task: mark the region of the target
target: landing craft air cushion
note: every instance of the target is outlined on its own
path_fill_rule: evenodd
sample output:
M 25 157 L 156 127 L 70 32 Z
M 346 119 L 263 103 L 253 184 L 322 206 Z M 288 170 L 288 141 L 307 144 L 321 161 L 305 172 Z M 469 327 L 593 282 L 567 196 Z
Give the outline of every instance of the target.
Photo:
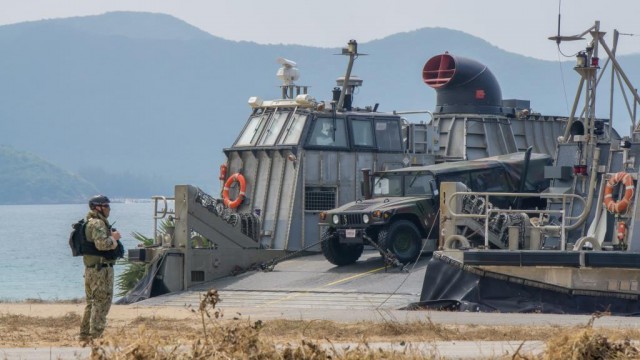
M 355 107 L 354 92 L 364 82 L 351 74 L 358 51 L 356 42 L 352 40 L 342 52 L 349 60 L 345 77 L 340 77 L 329 101 L 319 101 L 309 94 L 307 87 L 294 84 L 299 74 L 295 62 L 281 58 L 277 75 L 283 81 L 280 98 L 275 100 L 249 99 L 251 114 L 231 147 L 224 150 L 227 160 L 221 167 L 220 179 L 224 186 L 220 198 L 214 197 L 191 185 L 176 185 L 174 197 L 156 197 L 156 230 L 163 220 L 165 231 L 156 231 L 154 246 L 130 250 L 128 259 L 150 264 L 148 274 L 122 302 L 132 302 L 151 296 L 189 289 L 228 275 L 252 269 L 270 269 L 277 262 L 302 252 L 319 252 L 322 228 L 318 226 L 320 213 L 362 198 L 365 181 L 361 168 L 375 172 L 454 161 L 471 160 L 523 151 L 531 147 L 533 152 L 554 156 L 555 148 L 548 140 L 562 134 L 565 118 L 534 113 L 526 100 L 504 100 L 497 80 L 486 66 L 473 60 L 446 53 L 430 59 L 422 70 L 423 81 L 438 92 L 436 111 L 421 111 L 433 117 L 414 124 L 403 117 L 415 111 L 377 112 L 378 104 Z

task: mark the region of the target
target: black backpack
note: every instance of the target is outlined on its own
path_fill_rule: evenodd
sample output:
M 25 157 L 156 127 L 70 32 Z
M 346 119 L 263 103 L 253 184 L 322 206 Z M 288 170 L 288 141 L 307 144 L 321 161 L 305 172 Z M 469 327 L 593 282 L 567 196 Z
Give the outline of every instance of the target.
M 86 237 L 85 232 L 86 224 L 85 219 L 82 219 L 72 225 L 72 230 L 70 234 L 69 241 L 69 245 L 71 248 L 72 256 L 79 256 L 83 255 L 82 248 L 82 244 L 86 241 Z
M 98 251 L 92 243 L 87 241 L 85 230 L 87 222 L 83 219 L 82 219 L 72 225 L 72 230 L 69 239 L 69 245 L 71 248 L 72 256 L 93 255 L 101 256 L 108 260 L 113 260 L 124 257 L 125 250 L 122 244 L 118 239 L 118 246 L 116 249 L 107 251 Z

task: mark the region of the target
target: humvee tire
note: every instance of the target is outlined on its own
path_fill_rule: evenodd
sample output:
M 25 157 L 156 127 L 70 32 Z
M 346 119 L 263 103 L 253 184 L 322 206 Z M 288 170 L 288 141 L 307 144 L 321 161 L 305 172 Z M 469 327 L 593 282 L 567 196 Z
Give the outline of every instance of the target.
M 322 232 L 322 238 L 321 246 L 322 252 L 326 259 L 331 263 L 338 266 L 342 266 L 355 263 L 363 253 L 364 246 L 361 244 L 340 244 L 338 236 L 334 229 L 328 229 Z
M 389 251 L 394 254 L 401 263 L 405 264 L 416 260 L 420 256 L 422 242 L 418 228 L 410 221 L 406 220 L 399 220 L 394 222 L 389 226 L 388 231 L 381 231 L 378 238 L 379 243 L 382 248 Z

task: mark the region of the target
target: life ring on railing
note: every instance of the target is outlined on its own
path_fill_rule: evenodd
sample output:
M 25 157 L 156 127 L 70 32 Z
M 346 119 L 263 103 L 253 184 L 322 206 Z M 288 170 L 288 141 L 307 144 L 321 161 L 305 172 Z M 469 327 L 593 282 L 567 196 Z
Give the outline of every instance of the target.
M 243 200 L 245 196 L 246 187 L 246 183 L 245 179 L 243 175 L 239 173 L 235 173 L 228 178 L 224 186 L 222 196 L 223 194 L 224 205 L 230 208 L 236 208 L 240 205 Z M 235 181 L 239 183 L 240 187 L 240 191 L 237 198 L 235 200 L 231 201 L 229 197 L 229 190 Z
M 601 251 L 601 246 L 599 242 L 592 236 L 586 236 L 579 238 L 574 245 L 573 249 L 574 251 L 578 251 L 583 250 L 583 248 L 587 243 L 591 245 L 591 250 L 597 251 Z
M 627 210 L 632 200 L 634 192 L 634 186 L 633 179 L 629 173 L 623 171 L 617 173 L 610 178 L 607 182 L 604 193 L 604 198 L 603 203 L 606 209 L 611 212 L 617 214 L 622 214 Z M 613 192 L 616 185 L 621 182 L 625 186 L 625 190 L 623 198 L 617 201 L 614 201 L 613 196 Z
M 461 235 L 450 235 L 445 241 L 443 245 L 443 249 L 445 250 L 462 249 L 466 249 L 470 248 L 470 244 L 467 238 Z

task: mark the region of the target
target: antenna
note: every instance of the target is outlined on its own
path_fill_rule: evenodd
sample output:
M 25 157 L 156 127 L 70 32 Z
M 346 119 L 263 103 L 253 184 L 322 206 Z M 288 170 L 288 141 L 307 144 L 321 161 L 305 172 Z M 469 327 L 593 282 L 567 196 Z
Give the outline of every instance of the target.
M 594 25 L 582 33 L 578 35 L 566 36 L 562 36 L 560 31 L 561 27 L 561 0 L 559 0 L 558 13 L 558 25 L 557 36 L 554 36 L 547 38 L 556 42 L 558 47 L 562 41 L 569 41 L 584 40 L 584 36 L 590 32 L 590 31 L 595 29 Z
M 561 0 L 559 0 L 558 13 L 557 37 L 556 40 L 557 45 L 559 45 L 561 41 L 560 39 L 561 33 Z
M 354 61 L 358 56 L 367 54 L 362 54 L 358 53 L 358 46 L 357 41 L 352 39 L 348 43 L 347 47 L 341 49 L 341 55 L 345 55 L 349 56 L 349 62 L 347 68 L 346 74 L 345 74 L 342 86 L 342 90 L 338 101 L 337 108 L 341 112 L 345 103 L 345 96 L 348 90 L 351 83 L 351 73 Z

